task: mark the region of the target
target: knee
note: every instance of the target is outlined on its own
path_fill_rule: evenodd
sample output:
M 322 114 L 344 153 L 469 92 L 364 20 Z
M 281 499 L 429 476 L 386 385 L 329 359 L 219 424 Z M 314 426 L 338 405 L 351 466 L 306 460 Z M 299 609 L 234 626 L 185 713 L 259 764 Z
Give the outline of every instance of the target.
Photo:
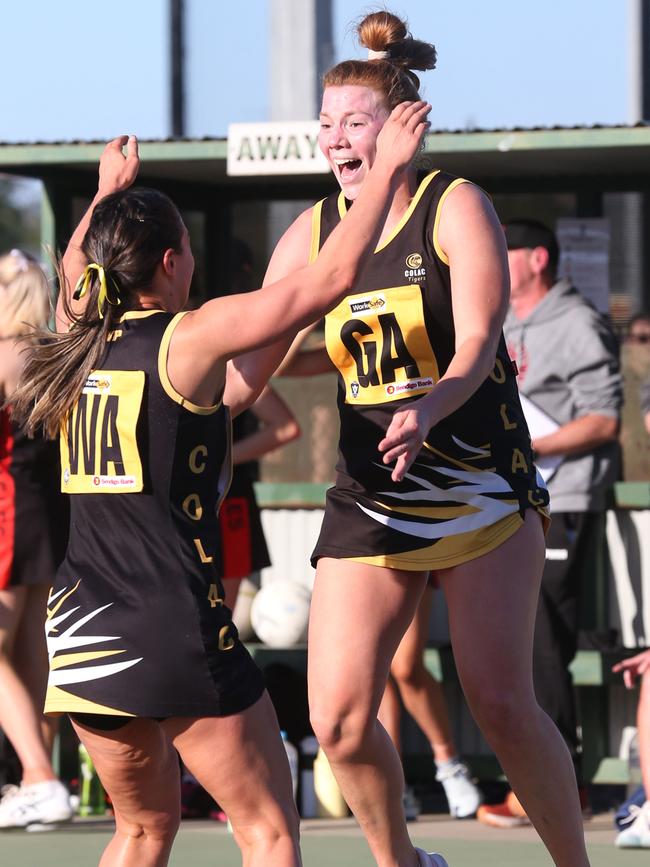
M 477 722 L 490 743 L 505 740 L 511 743 L 519 738 L 529 727 L 538 708 L 532 693 L 521 693 L 505 687 L 501 689 L 483 686 L 467 697 Z
M 254 851 L 263 852 L 267 857 L 270 853 L 279 849 L 293 850 L 297 851 L 299 846 L 299 830 L 300 820 L 295 803 L 292 796 L 290 801 L 277 798 L 275 804 L 276 810 L 271 813 L 260 813 L 253 821 L 241 823 L 233 818 L 232 825 L 235 838 L 237 843 L 244 853 L 250 855 Z
M 126 818 L 122 816 L 116 811 L 117 828 L 123 835 L 143 843 L 153 844 L 159 844 L 162 849 L 171 845 L 177 833 L 180 823 L 180 805 L 176 809 L 170 805 L 170 809 L 147 810 L 142 812 L 138 817 Z
M 345 761 L 353 758 L 362 752 L 365 741 L 368 735 L 369 727 L 360 716 L 353 713 L 339 713 L 333 712 L 329 709 L 315 707 L 311 709 L 310 717 L 312 728 L 322 748 L 331 761 Z
M 414 659 L 409 658 L 403 659 L 396 657 L 391 666 L 391 674 L 396 682 L 401 693 L 404 689 L 416 689 L 421 688 L 428 673 L 425 668 L 421 657 Z

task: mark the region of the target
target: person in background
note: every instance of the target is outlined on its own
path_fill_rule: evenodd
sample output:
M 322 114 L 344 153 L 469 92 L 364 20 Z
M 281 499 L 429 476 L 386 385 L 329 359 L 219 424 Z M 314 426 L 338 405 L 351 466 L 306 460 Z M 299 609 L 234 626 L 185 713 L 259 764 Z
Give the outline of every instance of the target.
M 634 347 L 643 352 L 646 364 L 646 374 L 639 388 L 639 402 L 645 430 L 650 435 L 650 378 L 647 374 L 647 365 L 650 358 L 650 314 L 642 310 L 630 320 L 626 337 L 626 342 L 630 347 Z
M 233 421 L 233 477 L 229 491 L 220 511 L 222 574 L 225 580 L 226 603 L 233 611 L 234 620 L 239 629 L 239 618 L 246 631 L 250 632 L 250 610 L 251 592 L 242 598 L 239 610 L 235 610 L 240 585 L 245 584 L 245 589 L 253 591 L 255 584 L 259 589 L 259 571 L 271 563 L 262 527 L 259 507 L 255 496 L 254 483 L 258 477 L 258 460 L 263 456 L 295 440 L 301 435 L 300 426 L 288 405 L 271 385 L 267 385 L 252 406 Z M 255 288 L 254 255 L 251 246 L 239 237 L 230 240 L 228 274 L 229 294 L 247 293 Z
M 579 750 L 574 689 L 569 667 L 577 648 L 579 600 L 583 565 L 606 506 L 606 493 L 617 479 L 619 418 L 622 404 L 622 388 L 617 341 L 607 320 L 566 280 L 557 279 L 559 248 L 554 233 L 538 221 L 526 219 L 509 221 L 504 226 L 510 274 L 510 308 L 503 327 L 510 357 L 517 363 L 519 392 L 550 420 L 550 431 L 542 436 L 531 422 L 532 446 L 540 467 L 546 467 L 552 521 L 547 537 L 546 557 L 537 611 L 533 652 L 534 686 L 539 703 L 559 728 L 569 748 L 580 783 Z M 530 819 L 512 791 L 501 804 L 481 806 L 477 816 L 483 823 L 505 828 L 527 823 Z
M 67 503 L 59 491 L 58 453 L 56 445 L 39 437 L 30 440 L 12 418 L 11 399 L 23 366 L 25 342 L 29 342 L 31 330 L 45 326 L 51 311 L 48 281 L 38 264 L 22 251 L 14 250 L 0 257 L 0 451 L 0 725 L 18 756 L 22 771 L 21 785 L 4 787 L 0 804 L 0 829 L 64 822 L 73 817 L 68 792 L 53 770 L 51 755 L 56 723 L 42 714 L 47 678 L 47 655 L 43 623 L 46 598 L 67 541 Z
M 646 650 L 614 665 L 612 670 L 617 673 L 622 673 L 625 685 L 629 689 L 633 689 L 639 679 L 640 691 L 637 712 L 637 731 L 639 760 L 645 799 L 650 789 L 650 650 Z M 643 848 L 650 849 L 650 800 L 646 799 L 639 805 L 630 803 L 627 816 L 619 824 L 629 826 L 622 829 L 616 838 L 615 845 L 620 848 Z
M 259 571 L 271 564 L 261 521 L 260 510 L 255 496 L 254 483 L 257 477 L 257 462 L 260 457 L 286 445 L 300 437 L 300 427 L 290 408 L 274 388 L 268 385 L 252 406 L 233 421 L 233 480 L 220 511 L 221 545 L 222 566 L 227 606 L 234 611 L 240 585 L 245 578 L 259 582 Z
M 628 324 L 624 342 L 625 402 L 622 436 L 626 478 L 639 481 L 648 479 L 648 463 L 642 459 L 648 452 L 648 436 L 650 432 L 650 314 L 642 310 L 633 316 Z M 637 714 L 637 726 L 642 777 L 646 785 L 650 777 L 650 745 L 644 733 L 650 731 L 650 688 L 647 682 L 646 670 L 648 661 L 644 653 L 623 664 L 617 665 L 614 670 L 624 672 L 626 686 L 632 687 L 638 675 L 641 681 L 641 689 Z M 636 847 L 639 840 L 648 842 L 647 824 L 648 810 L 645 785 L 641 784 L 618 808 L 614 817 L 615 824 L 621 833 L 616 844 L 623 847 Z M 638 823 L 634 824 L 641 809 L 643 814 Z M 642 424 L 641 431 L 637 427 L 639 416 Z
M 401 716 L 400 696 L 406 709 L 426 736 L 431 748 L 436 767 L 436 779 L 442 784 L 451 815 L 459 820 L 475 815 L 482 801 L 482 794 L 471 778 L 468 768 L 459 758 L 454 744 L 444 692 L 441 684 L 434 678 L 426 667 L 424 660 L 434 589 L 431 579 L 426 586 L 416 613 L 391 662 L 390 674 L 379 710 L 378 717 L 401 756 L 400 720 Z M 420 812 L 420 805 L 411 786 L 406 786 L 403 801 L 407 820 L 416 819 Z

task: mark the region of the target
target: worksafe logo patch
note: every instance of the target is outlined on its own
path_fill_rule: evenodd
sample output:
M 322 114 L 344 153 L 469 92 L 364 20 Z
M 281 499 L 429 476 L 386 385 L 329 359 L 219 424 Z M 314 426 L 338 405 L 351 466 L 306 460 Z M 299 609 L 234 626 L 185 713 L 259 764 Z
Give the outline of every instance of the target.
M 111 377 L 106 375 L 98 376 L 90 375 L 86 381 L 84 389 L 84 393 L 89 394 L 99 394 L 109 392 L 111 387 Z
M 351 314 L 358 315 L 365 313 L 373 313 L 381 311 L 386 304 L 386 300 L 384 294 L 379 294 L 363 298 L 359 298 L 349 301 Z

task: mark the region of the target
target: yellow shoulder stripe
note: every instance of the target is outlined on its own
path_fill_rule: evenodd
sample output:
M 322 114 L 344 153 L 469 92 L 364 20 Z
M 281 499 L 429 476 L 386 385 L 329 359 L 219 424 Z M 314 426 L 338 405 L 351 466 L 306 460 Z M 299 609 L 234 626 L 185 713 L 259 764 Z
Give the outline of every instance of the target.
M 312 228 L 309 261 L 311 265 L 316 259 L 318 255 L 320 247 L 320 241 L 321 219 L 323 203 L 326 200 L 322 199 L 313 206 L 312 213 Z
M 338 197 L 337 203 L 339 215 L 341 219 L 346 215 L 347 211 L 346 201 L 342 190 Z
M 180 394 L 173 386 L 169 378 L 167 367 L 169 347 L 173 333 L 178 324 L 185 315 L 187 311 L 175 315 L 166 328 L 160 346 L 158 356 L 158 373 L 163 388 L 166 394 L 173 400 L 178 403 L 190 412 L 200 415 L 210 415 L 217 411 L 221 405 L 221 401 L 214 405 L 207 407 L 196 405 Z
M 132 319 L 141 319 L 149 317 L 156 314 L 165 312 L 164 310 L 156 308 L 154 309 L 133 310 L 127 311 L 119 318 L 118 322 L 123 322 Z
M 424 178 L 421 182 L 416 192 L 407 209 L 399 221 L 388 236 L 384 240 L 381 244 L 377 246 L 375 252 L 382 250 L 391 242 L 404 227 L 408 221 L 427 188 L 441 170 L 435 170 Z
M 375 252 L 378 252 L 386 247 L 399 233 L 404 227 L 412 215 L 419 202 L 429 185 L 440 172 L 438 169 L 425 176 L 421 182 L 416 192 L 407 209 L 389 235 L 376 247 Z M 341 190 L 338 199 L 338 208 L 341 219 L 346 215 L 347 211 L 345 198 Z
M 441 195 L 437 208 L 434 222 L 433 235 L 433 242 L 434 248 L 439 258 L 447 265 L 449 265 L 449 261 L 447 256 L 440 246 L 438 235 L 440 218 L 443 204 L 447 196 L 458 186 L 464 183 L 470 182 L 463 178 L 458 178 L 453 181 Z

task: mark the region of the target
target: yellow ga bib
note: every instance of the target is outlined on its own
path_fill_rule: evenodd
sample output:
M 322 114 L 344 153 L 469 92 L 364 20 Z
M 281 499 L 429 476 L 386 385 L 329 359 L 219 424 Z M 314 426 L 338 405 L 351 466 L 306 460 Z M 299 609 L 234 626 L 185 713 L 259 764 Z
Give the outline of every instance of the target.
M 376 405 L 428 392 L 439 379 L 438 364 L 426 330 L 422 294 L 419 285 L 411 284 L 346 297 L 326 318 L 325 338 L 328 354 L 342 376 L 345 386 L 345 402 L 351 404 Z
M 63 492 L 73 494 L 138 492 L 143 490 L 143 474 L 136 433 L 142 403 L 145 381 L 145 371 L 124 371 L 96 370 L 91 373 L 77 403 L 62 427 L 60 435 L 61 469 L 61 487 Z

